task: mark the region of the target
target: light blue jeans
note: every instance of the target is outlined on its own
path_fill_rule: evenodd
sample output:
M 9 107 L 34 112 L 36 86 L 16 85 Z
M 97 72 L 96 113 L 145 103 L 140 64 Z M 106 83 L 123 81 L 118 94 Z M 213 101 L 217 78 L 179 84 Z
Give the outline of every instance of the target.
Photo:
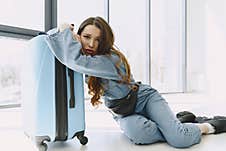
M 182 124 L 176 117 L 174 113 L 171 110 L 164 98 L 154 89 L 147 85 L 141 85 L 138 92 L 138 98 L 136 107 L 135 114 L 126 117 L 114 116 L 114 119 L 119 123 L 120 127 L 124 133 L 133 143 L 138 144 L 151 144 L 157 142 L 166 142 L 170 145 L 177 148 L 182 148 L 189 147 L 200 142 L 201 138 L 201 132 L 197 125 L 190 123 L 186 123 Z

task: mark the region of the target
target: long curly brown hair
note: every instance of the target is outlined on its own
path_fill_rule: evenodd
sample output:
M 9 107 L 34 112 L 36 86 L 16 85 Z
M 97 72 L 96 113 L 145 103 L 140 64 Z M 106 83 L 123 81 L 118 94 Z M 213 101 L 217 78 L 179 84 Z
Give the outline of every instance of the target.
M 122 81 L 118 81 L 118 82 L 129 83 L 131 74 L 130 71 L 130 67 L 127 60 L 123 54 L 118 50 L 114 47 L 114 35 L 110 26 L 109 25 L 103 18 L 99 17 L 91 17 L 82 22 L 78 30 L 77 34 L 80 35 L 81 35 L 82 32 L 87 25 L 95 25 L 99 30 L 100 28 L 101 34 L 100 41 L 98 47 L 96 56 L 97 55 L 109 55 L 113 53 L 114 53 L 119 56 L 120 59 L 119 60 L 115 65 L 119 75 L 122 79 Z M 91 103 L 93 106 L 97 106 L 102 103 L 100 100 L 100 98 L 103 94 L 103 87 L 101 84 L 101 78 L 90 76 L 88 80 L 88 82 L 89 94 L 92 95 L 91 102 Z M 126 74 L 124 75 L 120 72 L 119 67 L 121 63 L 123 63 L 125 67 L 126 70 Z

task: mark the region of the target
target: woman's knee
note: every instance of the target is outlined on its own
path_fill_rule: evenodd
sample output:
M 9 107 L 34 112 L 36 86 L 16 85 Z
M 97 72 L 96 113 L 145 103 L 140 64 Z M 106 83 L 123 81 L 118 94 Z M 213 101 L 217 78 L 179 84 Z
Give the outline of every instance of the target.
M 162 141 L 162 136 L 159 131 L 155 123 L 140 115 L 133 115 L 129 116 L 124 118 L 125 119 L 120 120 L 120 126 L 124 133 L 133 143 L 138 144 L 149 144 L 154 143 L 158 141 Z
M 195 129 L 189 126 L 183 126 L 181 129 L 175 132 L 170 133 L 168 136 L 165 136 L 168 143 L 169 144 L 174 147 L 179 148 L 184 148 L 189 147 L 200 142 L 201 138 L 201 134 Z

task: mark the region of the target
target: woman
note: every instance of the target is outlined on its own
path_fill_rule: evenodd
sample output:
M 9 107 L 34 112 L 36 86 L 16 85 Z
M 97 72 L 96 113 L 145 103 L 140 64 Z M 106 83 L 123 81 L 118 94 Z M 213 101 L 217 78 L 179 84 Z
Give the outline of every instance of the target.
M 161 141 L 165 141 L 172 146 L 179 148 L 185 147 L 189 147 L 200 142 L 202 134 L 219 133 L 226 131 L 226 118 L 216 118 L 203 121 L 199 123 L 183 123 L 181 121 L 186 122 L 186 116 L 180 116 L 180 121 L 172 112 L 164 98 L 155 89 L 148 85 L 135 82 L 132 76 L 128 62 L 124 55 L 114 47 L 114 36 L 112 30 L 106 21 L 100 17 L 90 17 L 81 24 L 76 35 L 73 31 L 74 27 L 73 25 L 60 26 L 60 28 L 49 31 L 46 41 L 51 50 L 59 60 L 70 68 L 79 72 L 86 74 L 86 80 L 89 90 L 89 94 L 92 94 L 91 102 L 93 106 L 97 106 L 101 103 L 100 98 L 103 97 L 106 106 L 110 109 L 114 116 L 114 118 L 119 124 L 125 135 L 135 144 L 149 144 Z M 194 122 L 194 120 L 189 121 Z

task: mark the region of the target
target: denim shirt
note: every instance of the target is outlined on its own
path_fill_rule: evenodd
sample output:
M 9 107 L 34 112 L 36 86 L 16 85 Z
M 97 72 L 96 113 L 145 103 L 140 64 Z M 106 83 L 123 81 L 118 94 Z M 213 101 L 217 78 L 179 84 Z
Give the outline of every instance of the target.
M 58 30 L 54 29 L 48 32 L 48 34 L 45 39 L 50 49 L 57 59 L 63 64 L 75 71 L 86 74 L 86 83 L 88 76 L 93 76 L 101 78 L 101 84 L 103 85 L 104 91 L 103 98 L 105 101 L 119 99 L 125 97 L 129 93 L 130 89 L 128 84 L 119 83 L 120 80 L 122 80 L 116 69 L 115 63 L 119 60 L 119 57 L 113 53 L 109 55 L 97 55 L 93 56 L 87 55 L 83 55 L 80 50 L 81 50 L 81 43 L 73 38 L 73 34 L 69 28 L 66 28 L 64 31 L 60 32 Z M 125 66 L 124 66 L 122 62 L 119 69 L 124 75 L 125 71 Z M 135 83 L 133 78 L 131 75 L 131 84 Z

